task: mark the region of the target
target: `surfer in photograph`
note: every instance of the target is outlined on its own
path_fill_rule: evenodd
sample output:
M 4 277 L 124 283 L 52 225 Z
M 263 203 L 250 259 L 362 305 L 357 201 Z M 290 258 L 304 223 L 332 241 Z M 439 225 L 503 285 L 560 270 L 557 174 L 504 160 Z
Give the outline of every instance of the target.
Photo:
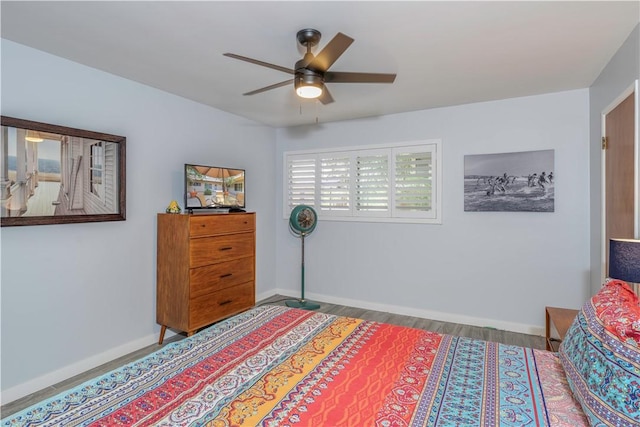
M 546 191 L 544 184 L 547 183 L 546 173 L 543 171 L 539 177 L 538 180 L 538 186 L 539 186 L 544 190 Z
M 506 172 L 502 178 L 501 176 L 491 177 L 489 180 L 490 189 L 486 193 L 487 195 L 491 195 L 495 194 L 496 190 L 506 194 L 506 190 L 505 186 L 508 181 Z

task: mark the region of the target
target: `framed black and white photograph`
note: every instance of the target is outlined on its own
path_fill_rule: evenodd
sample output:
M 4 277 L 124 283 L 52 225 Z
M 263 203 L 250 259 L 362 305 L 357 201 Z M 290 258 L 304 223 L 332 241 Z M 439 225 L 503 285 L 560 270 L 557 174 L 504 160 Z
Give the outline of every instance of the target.
M 549 212 L 554 212 L 554 189 L 556 177 L 554 166 L 554 150 L 541 150 L 535 151 L 471 155 L 464 155 L 464 210 L 472 212 L 476 211 Z
M 125 148 L 126 138 L 121 136 L 1 116 L 0 171 L 0 226 L 14 226 L 112 221 L 123 221 L 126 217 Z

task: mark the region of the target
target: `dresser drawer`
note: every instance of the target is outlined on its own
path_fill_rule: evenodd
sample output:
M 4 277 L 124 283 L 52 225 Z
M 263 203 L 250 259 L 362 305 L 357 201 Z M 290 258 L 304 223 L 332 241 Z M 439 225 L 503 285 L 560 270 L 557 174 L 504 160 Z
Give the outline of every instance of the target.
M 190 270 L 190 294 L 191 298 L 197 297 L 203 295 L 236 285 L 254 280 L 254 257 L 248 257 L 212 265 L 196 268 Z
M 190 240 L 190 267 L 193 268 L 250 256 L 254 256 L 254 233 L 238 233 L 240 234 L 198 238 Z
M 191 237 L 207 236 L 240 232 L 248 232 L 255 231 L 255 214 L 215 214 L 213 215 L 197 215 L 190 218 L 190 233 Z
M 240 312 L 251 307 L 255 304 L 254 287 L 254 282 L 252 281 L 247 283 L 225 289 L 220 291 L 195 298 L 190 301 L 190 309 L 189 324 L 191 330 L 196 329 L 232 315 Z

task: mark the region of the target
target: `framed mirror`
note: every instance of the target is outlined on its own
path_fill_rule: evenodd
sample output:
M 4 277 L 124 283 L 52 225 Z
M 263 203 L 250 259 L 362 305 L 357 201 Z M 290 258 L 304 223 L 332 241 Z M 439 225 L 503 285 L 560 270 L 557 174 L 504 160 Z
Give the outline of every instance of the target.
M 125 159 L 126 137 L 1 116 L 0 173 L 0 226 L 16 226 L 126 220 L 126 208 Z

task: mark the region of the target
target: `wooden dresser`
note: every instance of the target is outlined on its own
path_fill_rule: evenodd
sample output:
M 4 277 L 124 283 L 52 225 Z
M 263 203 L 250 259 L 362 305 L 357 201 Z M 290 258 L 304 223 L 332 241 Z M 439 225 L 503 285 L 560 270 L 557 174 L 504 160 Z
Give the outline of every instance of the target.
M 162 344 L 167 327 L 185 331 L 190 336 L 198 329 L 255 306 L 255 213 L 231 213 L 227 214 L 157 214 L 157 322 L 162 326 L 158 343 Z

